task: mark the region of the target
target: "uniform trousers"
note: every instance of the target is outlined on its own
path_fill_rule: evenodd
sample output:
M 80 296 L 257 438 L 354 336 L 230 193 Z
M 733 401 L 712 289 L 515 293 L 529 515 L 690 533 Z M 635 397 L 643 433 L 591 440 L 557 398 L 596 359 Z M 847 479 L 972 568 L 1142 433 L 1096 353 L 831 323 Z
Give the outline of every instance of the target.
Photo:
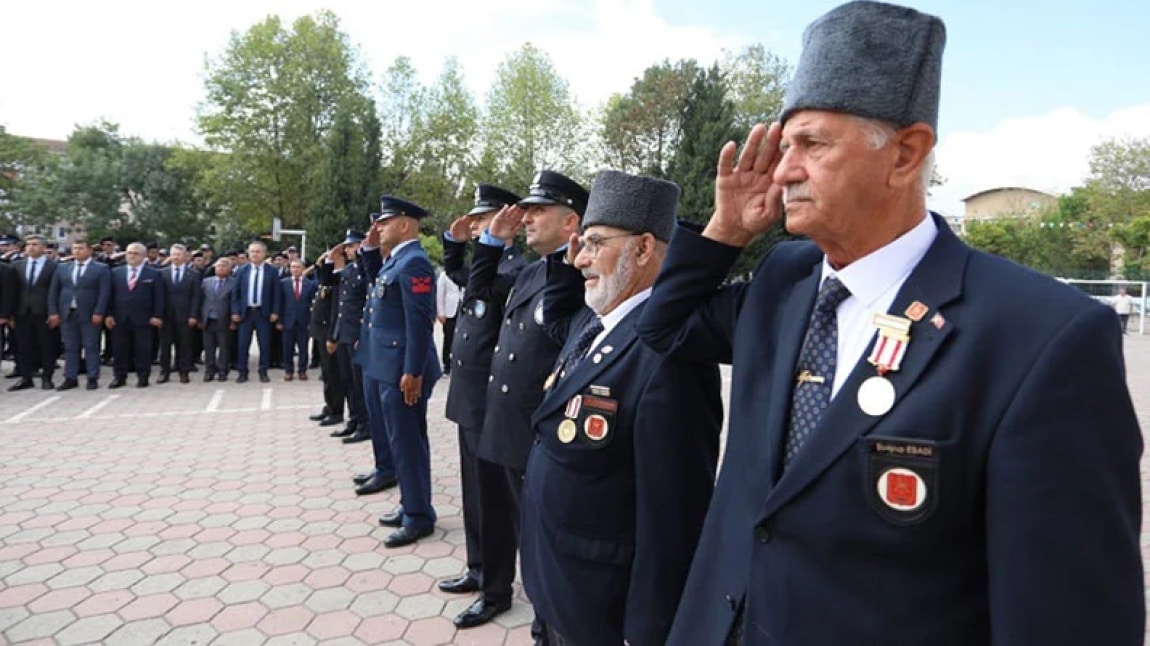
M 476 460 L 476 469 L 481 515 L 479 526 L 479 540 L 483 573 L 481 590 L 485 600 L 497 603 L 510 602 L 512 595 L 512 585 L 515 579 L 518 544 L 523 472 L 481 459 Z
M 366 421 L 370 434 L 376 472 L 384 477 L 396 477 L 396 465 L 392 453 L 390 441 L 388 435 L 382 401 L 380 394 L 383 384 L 366 373 L 362 373 L 364 402 L 367 410 Z M 342 400 L 340 406 L 342 411 Z
M 421 530 L 433 527 L 437 517 L 431 502 L 430 455 L 426 414 L 429 392 L 424 392 L 416 405 L 408 407 L 398 386 L 379 381 L 371 380 L 375 385 L 375 399 L 379 400 L 386 434 L 399 485 L 404 527 Z M 373 448 L 375 445 L 375 428 L 373 428 Z M 368 377 L 365 373 L 365 392 Z M 369 408 L 369 419 L 374 412 Z
M 465 539 L 467 551 L 467 565 L 468 573 L 482 581 L 482 554 L 480 528 L 482 520 L 479 495 L 479 485 L 478 460 L 475 454 L 475 448 L 478 441 L 478 432 L 459 425 L 458 434 L 460 457 L 461 481 Z
M 338 342 L 334 358 L 340 381 L 347 385 L 345 389 L 348 409 L 348 422 L 358 427 L 366 427 L 368 423 L 368 413 L 364 393 L 362 368 L 354 360 L 355 349 L 352 343 Z M 342 410 L 342 401 L 339 409 Z

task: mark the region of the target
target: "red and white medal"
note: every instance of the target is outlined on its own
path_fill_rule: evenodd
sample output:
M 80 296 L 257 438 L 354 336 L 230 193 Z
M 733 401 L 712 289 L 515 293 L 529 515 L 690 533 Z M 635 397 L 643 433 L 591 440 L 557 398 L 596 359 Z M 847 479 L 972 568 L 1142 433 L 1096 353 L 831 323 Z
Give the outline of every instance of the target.
M 877 375 L 869 378 L 863 382 L 858 391 L 858 403 L 863 412 L 871 416 L 880 416 L 885 414 L 893 407 L 896 397 L 895 389 L 885 375 L 889 372 L 898 370 L 910 341 L 909 332 L 912 320 L 887 314 L 875 313 L 872 320 L 878 332 L 874 345 L 868 358 L 868 362 L 876 367 Z

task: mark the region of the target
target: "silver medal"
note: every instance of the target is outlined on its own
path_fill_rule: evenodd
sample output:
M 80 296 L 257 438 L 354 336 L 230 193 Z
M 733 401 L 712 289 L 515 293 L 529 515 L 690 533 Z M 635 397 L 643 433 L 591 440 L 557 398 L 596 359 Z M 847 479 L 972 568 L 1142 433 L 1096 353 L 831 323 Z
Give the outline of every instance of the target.
M 895 389 L 889 380 L 881 376 L 873 376 L 864 381 L 858 391 L 857 397 L 860 408 L 863 412 L 871 416 L 880 416 L 886 414 L 893 406 L 896 396 Z

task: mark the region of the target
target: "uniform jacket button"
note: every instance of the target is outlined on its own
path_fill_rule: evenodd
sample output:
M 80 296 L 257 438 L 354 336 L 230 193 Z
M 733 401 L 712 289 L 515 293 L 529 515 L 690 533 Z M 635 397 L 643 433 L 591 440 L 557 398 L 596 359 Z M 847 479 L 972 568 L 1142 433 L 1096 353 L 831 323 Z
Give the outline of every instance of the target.
M 393 340 L 391 345 L 394 347 L 396 347 L 398 342 Z
M 505 394 L 509 392 L 509 387 L 505 384 L 501 386 L 501 392 Z
M 466 340 L 470 339 L 469 338 L 469 334 L 468 333 L 464 333 L 463 335 L 463 339 Z
M 494 376 L 493 375 L 489 375 L 489 383 L 493 382 L 494 378 Z
M 510 353 L 508 357 L 508 361 L 513 362 L 515 361 L 515 355 L 514 353 Z
M 496 345 L 495 347 L 494 345 L 494 353 L 498 354 L 500 350 L 500 346 Z
M 764 525 L 757 525 L 755 528 L 755 536 L 757 541 L 762 544 L 768 544 L 772 538 L 769 528 Z
M 737 605 L 736 601 L 731 594 L 724 595 L 724 599 L 729 609 L 733 611 L 737 610 Z

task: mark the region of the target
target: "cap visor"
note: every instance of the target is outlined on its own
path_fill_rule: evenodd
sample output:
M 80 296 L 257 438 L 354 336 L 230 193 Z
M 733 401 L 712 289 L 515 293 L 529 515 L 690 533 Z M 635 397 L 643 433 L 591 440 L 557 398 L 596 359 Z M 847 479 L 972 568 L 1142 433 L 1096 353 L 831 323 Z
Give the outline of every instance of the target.
M 526 205 L 535 204 L 550 205 L 561 204 L 561 202 L 542 195 L 532 195 L 521 200 L 517 205 Z

